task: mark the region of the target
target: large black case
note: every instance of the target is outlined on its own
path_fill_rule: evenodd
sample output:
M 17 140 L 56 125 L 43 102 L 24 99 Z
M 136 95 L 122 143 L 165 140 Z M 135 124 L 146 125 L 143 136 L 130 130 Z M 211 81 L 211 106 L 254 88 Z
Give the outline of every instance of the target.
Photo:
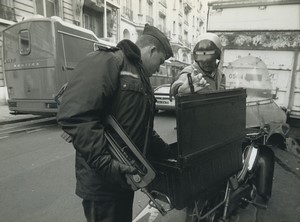
M 182 209 L 195 200 L 205 196 L 210 191 L 242 168 L 242 143 L 245 133 L 246 90 L 242 89 L 233 89 L 199 94 L 177 95 L 176 100 L 177 143 L 171 145 L 176 151 L 176 160 L 160 160 L 156 159 L 150 161 L 157 172 L 156 178 L 149 187 L 151 190 L 155 190 L 165 194 L 170 198 L 173 205 L 176 209 Z

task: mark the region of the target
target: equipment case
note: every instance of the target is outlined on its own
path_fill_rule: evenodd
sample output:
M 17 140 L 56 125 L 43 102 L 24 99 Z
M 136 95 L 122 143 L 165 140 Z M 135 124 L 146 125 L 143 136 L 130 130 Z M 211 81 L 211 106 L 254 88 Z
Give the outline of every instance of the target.
M 169 197 L 174 208 L 181 209 L 194 202 L 193 201 L 206 196 L 210 190 L 221 184 L 242 168 L 242 142 L 245 136 L 246 96 L 246 91 L 243 89 L 232 89 L 212 92 L 178 95 L 176 97 L 177 143 L 171 144 L 176 154 L 176 159 L 151 159 L 150 161 L 157 173 L 156 178 L 149 186 L 150 190 L 154 190 L 164 194 Z

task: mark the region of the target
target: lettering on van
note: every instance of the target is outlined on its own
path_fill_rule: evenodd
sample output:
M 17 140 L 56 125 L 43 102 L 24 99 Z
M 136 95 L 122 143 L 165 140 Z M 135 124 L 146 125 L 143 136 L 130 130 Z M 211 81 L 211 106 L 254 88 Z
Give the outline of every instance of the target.
M 5 64 L 10 63 L 15 63 L 16 62 L 16 58 L 11 58 L 13 59 L 5 59 L 4 62 Z

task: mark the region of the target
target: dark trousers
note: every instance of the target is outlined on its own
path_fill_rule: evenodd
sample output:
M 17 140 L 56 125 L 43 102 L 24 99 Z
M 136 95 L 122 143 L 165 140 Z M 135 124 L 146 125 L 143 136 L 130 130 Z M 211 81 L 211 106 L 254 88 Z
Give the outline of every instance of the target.
M 82 203 L 84 210 L 85 216 L 87 220 L 87 222 L 132 222 L 132 209 L 134 192 L 131 193 L 126 195 L 123 195 L 118 198 L 114 200 L 104 201 L 99 201 L 83 200 Z

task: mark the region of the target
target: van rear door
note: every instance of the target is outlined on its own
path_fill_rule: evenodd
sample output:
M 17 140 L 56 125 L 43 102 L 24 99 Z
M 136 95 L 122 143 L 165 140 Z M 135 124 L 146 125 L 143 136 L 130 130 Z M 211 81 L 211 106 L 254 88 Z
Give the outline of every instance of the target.
M 4 68 L 9 99 L 47 99 L 52 98 L 56 91 L 55 82 L 55 47 L 53 27 L 51 21 L 29 21 L 19 23 L 10 27 L 3 32 L 3 42 Z

